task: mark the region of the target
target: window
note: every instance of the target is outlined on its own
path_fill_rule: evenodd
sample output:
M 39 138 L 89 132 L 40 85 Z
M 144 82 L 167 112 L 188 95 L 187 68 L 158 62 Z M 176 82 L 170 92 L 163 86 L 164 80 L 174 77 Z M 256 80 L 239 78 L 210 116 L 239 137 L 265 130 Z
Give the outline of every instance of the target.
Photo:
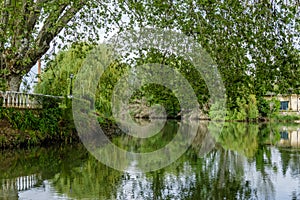
M 290 138 L 288 136 L 288 132 L 286 131 L 280 131 L 281 140 L 282 139 L 287 140 Z
M 281 101 L 280 104 L 280 110 L 288 110 L 288 107 L 289 101 Z

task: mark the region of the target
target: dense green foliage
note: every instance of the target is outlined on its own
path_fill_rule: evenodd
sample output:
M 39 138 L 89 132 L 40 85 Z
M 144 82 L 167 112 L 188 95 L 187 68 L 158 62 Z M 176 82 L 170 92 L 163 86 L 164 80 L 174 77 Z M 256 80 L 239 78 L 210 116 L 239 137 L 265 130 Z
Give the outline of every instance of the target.
M 81 44 L 74 43 L 70 50 L 61 52 L 56 56 L 54 60 L 50 61 L 45 69 L 42 74 L 40 83 L 36 85 L 35 89 L 34 89 L 36 93 L 49 94 L 57 96 L 68 96 L 70 93 L 70 88 L 71 82 L 70 75 L 72 74 L 76 75 L 81 66 L 84 59 L 91 48 L 91 46 L 85 43 L 79 43 Z
M 181 0 L 173 3 L 158 1 L 144 1 L 140 3 L 130 0 L 126 6 L 119 4 L 122 8 L 127 7 L 131 9 L 128 13 L 131 24 L 145 26 L 145 24 L 155 27 L 160 27 L 179 30 L 183 33 L 194 38 L 210 55 L 216 63 L 226 88 L 227 102 L 227 120 L 256 120 L 260 117 L 274 117 L 278 111 L 278 102 L 268 102 L 263 99 L 266 92 L 285 93 L 292 88 L 297 94 L 299 74 L 299 51 L 296 47 L 299 30 L 297 24 L 299 13 L 299 7 L 296 3 L 287 4 L 281 1 L 271 3 L 256 1 L 247 3 L 226 1 L 222 2 L 214 1 L 210 2 L 192 1 Z M 133 69 L 144 63 L 155 63 L 164 64 L 177 69 L 189 82 L 196 93 L 201 108 L 205 113 L 211 108 L 210 116 L 218 116 L 219 105 L 209 105 L 209 92 L 203 79 L 190 63 L 179 56 L 174 55 L 169 52 L 162 52 L 158 49 L 147 49 L 141 54 L 131 68 Z M 145 99 L 149 106 L 156 104 L 164 105 L 169 116 L 176 117 L 180 110 L 179 103 L 172 92 L 163 86 L 153 85 L 145 85 L 133 95 L 132 102 Z
M 227 104 L 229 109 L 233 110 L 243 103 L 244 99 L 248 102 L 249 95 L 254 94 L 258 100 L 268 91 L 285 94 L 289 88 L 293 88 L 295 93 L 297 92 L 299 83 L 299 50 L 297 48 L 299 33 L 299 3 L 292 1 L 288 3 L 284 1 L 200 1 L 197 0 L 193 1 L 180 0 L 175 2 L 155 1 L 147 0 L 141 2 L 129 1 L 128 6 L 135 12 L 128 12 L 132 20 L 136 20 L 136 16 L 140 17 L 138 22 L 143 26 L 147 25 L 178 30 L 194 38 L 199 42 L 215 61 L 222 76 L 228 98 Z M 245 118 L 245 114 L 241 112 L 239 119 Z
M 95 107 L 101 118 L 110 118 L 112 115 L 111 100 L 114 88 L 119 79 L 128 72 L 129 69 L 134 70 L 134 68 L 144 64 L 145 63 L 158 63 L 162 65 L 166 65 L 174 69 L 179 71 L 192 87 L 198 99 L 200 106 L 200 108 L 206 111 L 208 110 L 208 101 L 209 97 L 207 87 L 203 79 L 192 65 L 188 62 L 179 57 L 168 54 L 163 54 L 157 50 L 153 50 L 145 55 L 141 54 L 136 64 L 130 66 L 130 65 L 116 62 L 105 68 L 103 67 L 103 73 L 97 85 L 97 92 L 95 95 Z M 70 74 L 75 74 L 74 79 L 77 79 L 76 75 L 83 65 L 84 60 L 93 46 L 85 43 L 75 43 L 69 50 L 60 52 L 53 61 L 49 62 L 41 77 L 42 81 L 36 85 L 35 90 L 36 93 L 40 93 L 56 95 L 68 95 L 70 91 L 71 80 L 69 79 Z M 180 106 L 177 98 L 171 90 L 163 86 L 155 84 L 146 84 L 134 93 L 130 100 L 130 103 L 134 104 L 138 102 L 140 103 L 145 100 L 148 107 L 157 104 L 164 106 L 168 116 L 173 118 L 178 116 L 180 112 Z M 94 95 L 87 92 L 86 90 L 86 95 Z M 89 84 L 96 84 L 87 80 Z M 92 63 L 97 64 L 101 65 L 101 63 Z M 181 83 L 173 83 L 177 85 Z M 75 80 L 73 80 L 74 85 Z
M 42 81 L 35 86 L 35 92 L 38 93 L 55 95 L 60 96 L 69 96 L 71 88 L 71 82 L 70 75 L 73 74 L 74 78 L 72 81 L 72 86 L 74 89 L 74 83 L 77 77 L 78 71 L 80 70 L 87 55 L 91 50 L 93 46 L 86 43 L 75 43 L 69 50 L 63 51 L 58 54 L 55 59 L 49 62 L 41 77 Z M 97 92 L 95 95 L 95 108 L 97 109 L 97 113 L 103 118 L 110 118 L 112 114 L 111 111 L 111 100 L 114 87 L 120 76 L 125 73 L 128 68 L 125 64 L 120 64 L 116 62 L 108 66 L 102 75 L 98 83 L 90 82 L 87 84 L 97 84 Z M 86 91 L 88 96 L 89 91 Z
M 247 109 L 248 113 L 248 117 L 250 120 L 254 120 L 258 118 L 259 116 L 259 112 L 257 106 L 257 101 L 255 95 L 250 95 L 249 97 L 249 101 Z
M 210 55 L 216 63 L 226 88 L 227 102 L 227 119 L 234 120 L 255 120 L 260 117 L 269 117 L 277 112 L 276 108 L 270 108 L 270 104 L 264 101 L 263 97 L 268 91 L 285 94 L 288 90 L 298 94 L 299 80 L 299 52 L 297 48 L 299 33 L 299 5 L 294 1 L 288 3 L 284 1 L 201 1 L 195 0 L 191 1 L 181 0 L 175 2 L 157 1 L 146 0 L 141 2 L 131 1 L 113 1 L 114 6 L 111 10 L 106 2 L 100 3 L 96 1 L 83 2 L 61 1 L 51 4 L 41 1 L 34 2 L 26 1 L 3 1 L 0 12 L 3 24 L 0 28 L 1 36 L 1 67 L 3 77 L 15 84 L 18 77 L 28 71 L 33 64 L 49 49 L 49 45 L 62 29 L 66 27 L 65 36 L 70 34 L 74 37 L 59 37 L 61 41 L 60 45 L 66 41 L 78 41 L 86 34 L 79 31 L 72 31 L 82 22 L 83 29 L 88 35 L 88 41 L 92 41 L 93 37 L 99 38 L 95 31 L 100 28 L 113 23 L 121 24 L 123 15 L 126 14 L 129 27 L 143 27 L 148 26 L 180 31 L 185 34 L 194 38 Z M 71 81 L 69 77 L 71 73 L 76 74 L 91 46 L 79 44 L 68 51 L 60 53 L 47 67 L 42 83 L 38 85 L 36 92 L 58 95 L 68 95 Z M 133 69 L 143 63 L 160 63 L 176 68 L 191 84 L 197 96 L 201 108 L 205 113 L 211 108 L 210 116 L 218 116 L 219 105 L 210 105 L 208 91 L 204 81 L 189 62 L 180 57 L 155 49 L 142 49 L 148 53 L 140 55 L 136 62 L 137 66 L 129 66 Z M 149 106 L 156 104 L 162 104 L 166 109 L 168 115 L 174 117 L 178 116 L 180 109 L 179 104 L 172 92 L 165 87 L 154 85 L 144 85 L 132 98 L 132 103 L 145 98 Z M 119 63 L 111 65 L 101 81 L 98 88 L 100 92 L 96 102 L 96 107 L 99 112 L 107 117 L 111 115 L 111 109 L 110 102 L 112 87 L 128 67 Z M 37 28 L 40 23 L 39 17 L 45 17 L 45 22 L 41 30 Z M 93 20 L 95 16 L 104 18 L 107 20 Z M 93 17 L 88 19 L 87 16 L 91 13 Z M 78 18 L 72 18 L 78 12 Z M 60 16 L 60 12 L 65 14 Z
M 57 101 L 52 99 L 44 98 L 43 101 L 43 109 L 39 110 L 23 110 L 12 108 L 0 108 L 0 120 L 2 123 L 6 123 L 5 129 L 6 133 L 0 135 L 0 147 L 3 148 L 15 146 L 27 146 L 41 144 L 49 144 L 57 142 L 55 141 L 70 142 L 78 139 L 76 133 L 74 125 L 72 119 L 72 113 L 70 104 L 70 100 L 66 99 L 64 103 L 65 107 L 63 108 L 59 107 L 59 104 L 62 104 L 61 100 Z
M 173 54 L 165 52 L 164 54 L 160 51 L 151 49 L 147 54 L 143 54 L 137 59 L 137 63 L 134 67 L 138 67 L 144 64 L 159 64 L 163 66 L 167 66 L 172 69 L 176 70 L 186 79 L 193 89 L 196 96 L 201 109 L 207 111 L 208 102 L 209 98 L 209 94 L 208 89 L 205 82 L 201 76 L 191 63 L 183 59 L 182 57 L 173 55 Z M 147 102 L 149 106 L 157 104 L 163 105 L 169 117 L 177 117 L 181 109 L 179 101 L 180 95 L 190 95 L 183 92 L 183 94 L 177 93 L 177 97 L 173 91 L 170 90 L 170 89 L 158 84 L 149 84 L 141 87 L 139 91 L 135 93 L 132 98 L 132 102 L 137 100 L 141 100 L 144 98 Z M 182 83 L 172 83 L 173 79 L 168 79 L 169 82 L 175 85 L 179 85 Z M 184 102 L 188 104 L 190 102 Z M 163 77 L 165 75 L 160 75 Z
M 226 120 L 249 121 L 256 121 L 261 117 L 265 117 L 261 111 L 260 113 L 258 102 L 255 96 L 256 95 L 251 94 L 247 99 L 243 98 L 237 98 L 236 101 L 237 105 L 235 108 L 231 109 L 227 109 Z M 216 119 L 222 119 L 220 115 L 218 118 L 220 107 L 218 104 L 214 104 L 214 106 L 213 104 L 209 113 L 210 117 Z M 261 101 L 266 103 L 262 105 L 260 105 L 261 109 L 268 113 L 270 112 L 270 101 L 267 102 L 264 98 L 261 98 Z M 270 117 L 269 114 L 268 117 Z
M 277 116 L 280 110 L 280 101 L 275 98 L 270 99 L 272 100 L 267 100 L 261 97 L 259 100 L 258 108 L 260 113 L 262 117 L 273 117 Z
M 193 88 L 197 96 L 200 107 L 204 112 L 209 112 L 210 117 L 216 119 L 223 119 L 220 115 L 220 105 L 215 104 L 210 106 L 209 101 L 209 95 L 207 87 L 203 79 L 191 64 L 179 57 L 171 54 L 162 54 L 156 50 L 152 50 L 146 54 L 141 54 L 136 63 L 132 66 L 116 62 L 105 68 L 97 86 L 97 92 L 95 98 L 95 107 L 99 116 L 99 120 L 106 118 L 112 119 L 111 100 L 114 88 L 119 79 L 128 72 L 129 69 L 134 70 L 134 68 L 147 63 L 158 63 L 162 65 L 166 65 L 180 72 Z M 93 46 L 86 43 L 75 43 L 69 50 L 60 52 L 47 66 L 41 77 L 42 81 L 35 88 L 35 92 L 47 94 L 67 96 L 70 92 L 71 81 L 70 74 L 75 74 L 73 85 L 76 78 L 76 75 L 81 68 L 84 61 Z M 280 104 L 278 100 L 274 99 L 270 100 L 265 100 L 262 95 L 257 98 L 255 94 L 250 94 L 249 96 L 243 97 L 237 97 L 235 101 L 236 106 L 229 107 L 233 97 L 228 97 L 227 115 L 226 120 L 251 121 L 256 121 L 260 118 L 273 118 L 278 115 Z M 145 106 L 149 107 L 156 104 L 163 105 L 169 117 L 176 118 L 180 113 L 180 106 L 177 98 L 171 90 L 163 86 L 155 84 L 148 84 L 143 86 L 133 94 L 129 103 L 136 104 L 143 104 L 145 101 Z

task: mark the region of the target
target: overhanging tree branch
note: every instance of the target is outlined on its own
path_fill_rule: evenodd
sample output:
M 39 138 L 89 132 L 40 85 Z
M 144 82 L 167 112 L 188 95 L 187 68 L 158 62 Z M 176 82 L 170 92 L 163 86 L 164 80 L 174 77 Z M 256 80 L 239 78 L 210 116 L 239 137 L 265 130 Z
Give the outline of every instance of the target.
M 67 5 L 62 5 L 58 11 L 52 15 L 48 17 L 35 42 L 35 46 L 29 50 L 27 54 L 26 53 L 26 57 L 30 58 L 30 61 L 32 65 L 37 61 L 39 57 L 40 57 L 46 53 L 50 47 L 50 43 L 62 30 L 62 29 L 66 27 L 69 22 L 82 7 L 80 6 L 76 6 L 70 7 Z M 23 70 L 29 71 L 31 67 L 28 67 Z M 60 15 L 61 13 L 65 13 L 61 16 Z M 83 2 L 81 6 L 84 6 Z

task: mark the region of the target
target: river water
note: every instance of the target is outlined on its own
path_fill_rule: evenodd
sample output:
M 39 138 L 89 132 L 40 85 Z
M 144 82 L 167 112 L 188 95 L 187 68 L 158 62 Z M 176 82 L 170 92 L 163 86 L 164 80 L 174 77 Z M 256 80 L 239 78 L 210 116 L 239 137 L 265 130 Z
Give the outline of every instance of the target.
M 106 166 L 93 157 L 82 144 L 77 144 L 65 146 L 55 146 L 44 148 L 35 148 L 19 150 L 3 150 L 0 155 L 0 199 L 35 199 L 39 200 L 60 199 L 197 199 L 300 199 L 300 128 L 298 136 L 298 126 L 291 124 L 260 124 L 226 123 L 220 133 L 209 128 L 209 122 L 197 122 L 198 129 L 197 134 L 189 148 L 179 159 L 163 169 L 145 173 L 138 170 L 127 172 L 118 171 Z M 180 125 L 177 121 L 168 121 L 161 133 L 148 139 L 134 139 L 130 136 L 116 136 L 112 141 L 123 149 L 138 151 L 152 150 L 158 147 L 160 148 L 172 140 Z

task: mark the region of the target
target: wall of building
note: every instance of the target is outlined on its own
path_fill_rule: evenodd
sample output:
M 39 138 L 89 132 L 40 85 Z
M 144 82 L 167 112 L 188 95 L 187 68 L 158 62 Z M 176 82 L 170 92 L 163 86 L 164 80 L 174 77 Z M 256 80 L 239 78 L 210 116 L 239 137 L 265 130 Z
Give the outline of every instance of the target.
M 284 102 L 288 102 L 288 109 L 289 111 L 293 111 L 297 112 L 300 111 L 300 95 L 294 94 L 290 94 L 292 95 L 280 95 L 272 96 L 268 96 L 264 97 L 268 100 L 270 100 L 274 97 L 280 101 L 282 105 Z

